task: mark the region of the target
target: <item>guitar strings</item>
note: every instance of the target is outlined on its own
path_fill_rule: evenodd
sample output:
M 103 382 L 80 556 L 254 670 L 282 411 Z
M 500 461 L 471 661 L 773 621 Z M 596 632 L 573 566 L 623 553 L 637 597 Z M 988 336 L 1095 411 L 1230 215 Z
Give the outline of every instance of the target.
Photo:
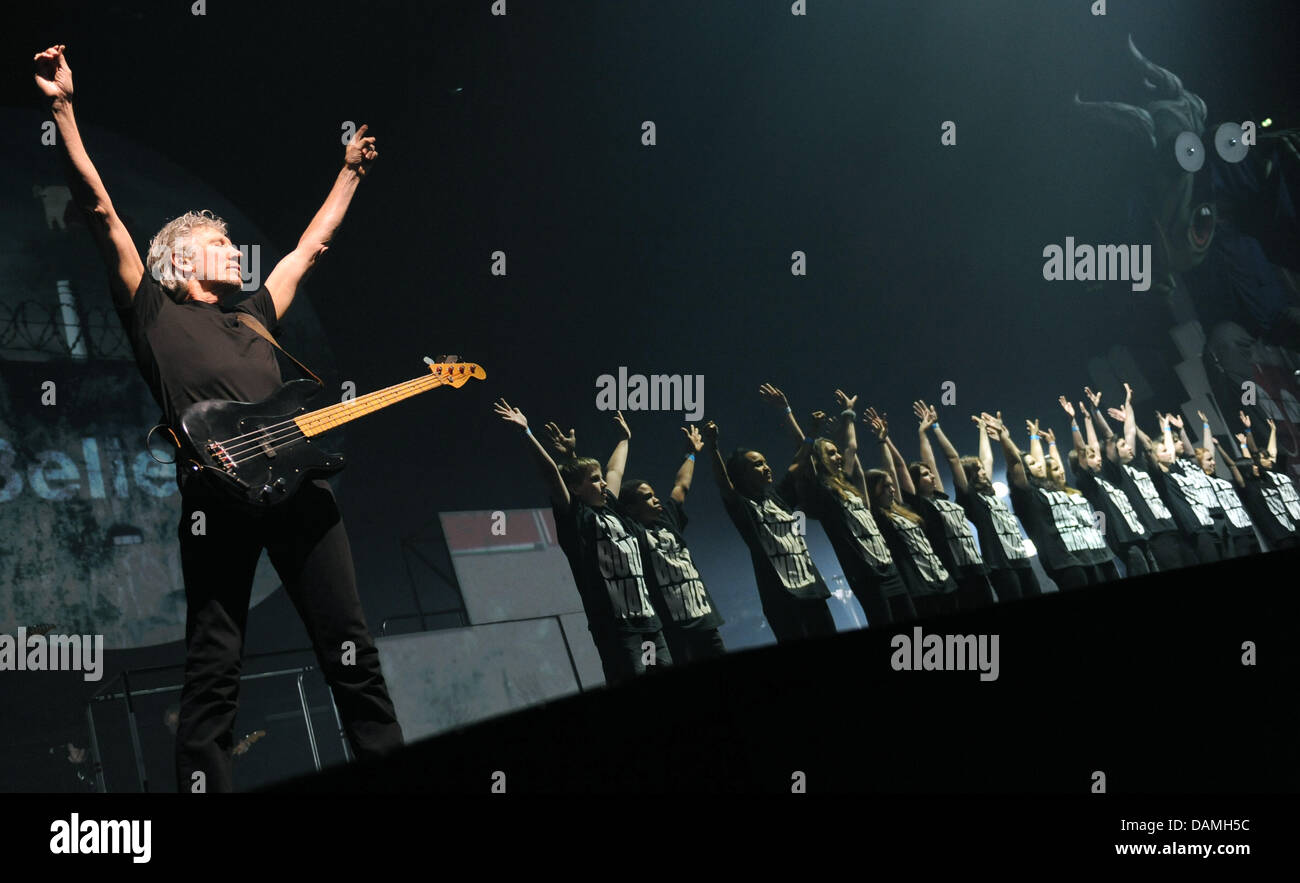
M 219 442 L 234 465 L 245 463 L 257 456 L 266 456 L 269 450 L 274 451 L 307 437 L 295 419 L 291 419 Z M 406 396 L 398 395 L 418 386 L 424 386 L 429 389 L 444 385 L 457 376 L 473 377 L 472 369 L 468 374 L 450 375 L 431 375 L 414 379 L 368 394 L 364 398 L 376 403 L 392 403 L 387 400 L 400 400 Z M 335 409 L 351 409 L 357 407 L 354 402 L 349 404 L 338 404 L 319 410 L 323 412 Z M 318 413 L 310 422 L 330 421 L 334 416 Z M 242 439 L 249 439 L 241 445 L 231 444 Z

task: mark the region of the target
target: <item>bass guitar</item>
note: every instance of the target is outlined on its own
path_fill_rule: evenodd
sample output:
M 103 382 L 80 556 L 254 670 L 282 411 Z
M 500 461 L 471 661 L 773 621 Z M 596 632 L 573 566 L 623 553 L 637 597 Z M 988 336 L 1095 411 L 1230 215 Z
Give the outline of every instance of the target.
M 472 379 L 485 379 L 483 367 L 449 358 L 445 363 L 427 359 L 430 374 L 317 410 L 308 410 L 307 402 L 324 389 L 315 381 L 303 379 L 286 382 L 276 393 L 257 403 L 212 400 L 195 403 L 182 413 L 176 433 L 177 444 L 193 468 L 215 479 L 212 483 L 242 503 L 257 508 L 268 508 L 290 498 L 305 480 L 337 474 L 345 465 L 343 456 L 322 450 L 314 441 L 316 437 L 343 424 L 443 385 L 459 388 Z

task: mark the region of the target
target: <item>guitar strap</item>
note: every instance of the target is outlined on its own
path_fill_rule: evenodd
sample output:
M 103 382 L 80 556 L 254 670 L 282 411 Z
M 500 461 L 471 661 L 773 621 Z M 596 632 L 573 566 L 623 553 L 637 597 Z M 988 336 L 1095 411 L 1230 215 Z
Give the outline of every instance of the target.
M 235 315 L 239 321 L 265 339 L 320 385 L 325 386 L 320 378 L 306 366 L 282 348 L 261 322 L 255 317 L 246 312 L 236 310 Z M 175 432 L 166 422 L 165 415 L 159 417 L 159 422 L 150 432 L 146 439 L 146 448 L 148 448 L 149 440 L 155 430 L 161 428 L 167 431 L 178 450 L 182 447 Z
M 249 313 L 236 310 L 235 314 L 239 321 L 253 330 L 278 349 L 320 385 L 324 386 L 323 381 L 313 372 L 302 363 L 282 348 L 260 321 Z

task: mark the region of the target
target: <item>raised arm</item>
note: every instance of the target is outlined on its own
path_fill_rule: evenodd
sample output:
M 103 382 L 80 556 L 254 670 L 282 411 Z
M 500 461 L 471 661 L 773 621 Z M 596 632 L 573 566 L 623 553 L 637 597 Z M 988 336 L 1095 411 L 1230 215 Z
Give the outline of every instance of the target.
M 976 424 L 979 437 L 978 444 L 978 458 L 987 476 L 993 476 L 993 459 L 990 441 L 989 425 L 985 422 L 984 415 L 978 416 L 972 415 L 971 419 Z
M 765 383 L 760 386 L 760 396 L 765 403 L 782 412 L 782 425 L 796 445 L 802 445 L 805 437 L 795 417 L 784 393 L 770 383 Z
M 621 436 L 612 453 L 606 465 L 605 480 L 609 493 L 612 497 L 618 498 L 621 488 L 621 483 L 624 476 L 630 438 L 630 429 L 621 412 L 617 411 L 614 420 L 615 424 Z
M 859 467 L 859 461 L 857 455 L 858 447 L 855 424 L 857 417 L 855 408 L 858 395 L 850 397 L 840 389 L 836 389 L 834 393 L 835 400 L 841 412 L 839 418 L 837 430 L 837 440 L 843 460 L 845 477 L 852 482 Z
M 681 427 L 687 439 L 687 455 L 677 473 L 671 493 L 671 498 L 680 504 L 684 502 L 691 486 L 697 456 L 703 450 L 704 444 L 697 426 Z
M 888 426 L 886 418 L 869 407 L 866 412 L 863 419 L 871 428 L 881 448 L 882 469 L 890 475 L 896 487 L 900 487 L 899 483 L 900 479 L 895 468 L 888 435 Z
M 265 285 L 275 304 L 277 319 L 282 317 L 289 307 L 301 282 L 325 253 L 339 228 L 361 180 L 369 170 L 370 164 L 378 155 L 375 145 L 376 138 L 364 136 L 368 126 L 363 124 L 355 133 L 345 149 L 345 162 L 324 202 L 300 238 L 295 249 L 279 261 L 266 280 Z
M 493 405 L 495 413 L 508 423 L 522 428 L 524 437 L 549 493 L 551 500 L 556 506 L 567 509 L 571 500 L 568 491 L 555 463 L 540 442 L 534 437 L 529 428 L 527 419 L 518 408 L 512 408 L 503 398 Z
M 1022 490 L 1030 488 L 1024 467 L 1021 452 L 1015 444 L 1008 429 L 1002 420 L 1001 411 L 995 417 L 986 413 L 981 414 L 990 435 L 996 435 L 1000 442 L 1007 468 L 1008 481 L 1014 486 Z
M 1236 464 L 1236 458 L 1230 455 L 1217 438 L 1210 436 L 1213 443 L 1218 452 L 1219 458 L 1226 463 L 1231 473 L 1234 484 L 1239 488 L 1245 488 L 1245 481 Z
M 921 462 L 927 467 L 933 478 L 934 488 L 937 493 L 943 493 L 944 489 L 929 439 L 925 432 L 932 427 L 938 426 L 937 410 L 922 401 L 915 401 L 913 407 L 914 411 L 919 421 L 919 442 Z
M 1180 438 L 1184 446 L 1184 458 L 1194 459 L 1194 446 L 1186 430 L 1184 418 L 1178 414 L 1170 413 L 1166 415 L 1166 419 L 1169 425 L 1178 429 Z
M 42 94 L 47 99 L 57 131 L 57 143 L 67 182 L 74 201 L 83 213 L 95 244 L 109 273 L 111 294 L 116 308 L 128 308 L 143 278 L 144 265 L 132 239 L 118 215 L 105 187 L 82 142 L 73 111 L 73 82 L 63 45 L 59 44 L 35 55 L 35 84 Z
M 704 423 L 704 428 L 702 433 L 708 458 L 710 462 L 715 483 L 725 501 L 734 499 L 737 495 L 728 475 L 725 464 L 718 449 L 718 427 L 714 421 L 710 420 Z
M 968 483 L 964 468 L 962 467 L 959 453 L 947 438 L 937 420 L 933 425 L 935 440 L 939 446 L 941 452 L 949 464 L 955 487 L 960 493 L 966 493 L 968 489 Z M 936 472 L 936 488 L 939 488 Z M 931 412 L 937 417 L 932 407 Z
M 1087 444 L 1100 451 L 1101 449 L 1099 440 L 1091 413 L 1080 403 L 1081 407 L 1081 413 L 1084 419 Z
M 1077 421 L 1074 406 L 1063 395 L 1058 397 L 1058 401 L 1071 420 L 1071 435 L 1073 448 L 1082 462 L 1084 455 L 1085 440 Z M 1089 430 L 1091 431 L 1091 422 L 1088 421 Z
M 1277 446 L 1277 431 L 1275 423 L 1271 418 L 1265 418 L 1270 428 L 1269 438 L 1267 444 L 1267 450 L 1270 460 L 1276 464 L 1278 447 Z
M 1054 431 L 1049 428 L 1041 430 L 1042 437 L 1048 442 L 1047 456 L 1057 465 L 1063 475 L 1065 474 L 1065 468 L 1055 440 Z
M 1026 427 L 1029 434 L 1029 453 L 1036 459 L 1045 461 L 1045 456 L 1041 439 L 1042 437 L 1038 420 L 1026 420 Z

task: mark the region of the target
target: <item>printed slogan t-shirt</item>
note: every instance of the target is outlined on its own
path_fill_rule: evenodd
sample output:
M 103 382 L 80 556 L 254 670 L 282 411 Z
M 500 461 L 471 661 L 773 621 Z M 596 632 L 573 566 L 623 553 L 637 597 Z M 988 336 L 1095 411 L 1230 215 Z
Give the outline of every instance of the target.
M 597 634 L 624 633 L 646 633 L 660 631 L 661 625 L 648 594 L 640 543 L 635 528 L 625 517 L 614 498 L 608 497 L 604 507 L 592 507 L 571 494 L 568 509 L 553 503 L 558 542 L 568 558 L 587 616 L 589 630 Z
M 853 494 L 843 497 L 819 481 L 810 483 L 807 490 L 811 512 L 821 523 L 851 586 L 882 586 L 886 597 L 907 593 L 888 544 L 872 512 L 862 499 Z
M 1019 525 L 1011 512 L 997 496 L 969 489 L 965 492 L 958 490 L 956 496 L 968 517 L 976 526 L 981 544 L 982 557 L 993 569 L 1026 568 L 1031 566 Z
M 682 504 L 670 498 L 663 502 L 663 513 L 653 525 L 638 525 L 646 561 L 645 575 L 654 600 L 659 602 L 660 619 L 665 626 L 690 631 L 716 629 L 724 622 L 697 570 L 683 534 L 688 519 Z
M 769 490 L 761 501 L 754 501 L 736 493 L 724 495 L 724 506 L 750 551 L 761 599 L 778 598 L 783 594 L 796 599 L 811 600 L 829 598 L 830 593 L 812 559 L 792 508 L 776 493 Z

